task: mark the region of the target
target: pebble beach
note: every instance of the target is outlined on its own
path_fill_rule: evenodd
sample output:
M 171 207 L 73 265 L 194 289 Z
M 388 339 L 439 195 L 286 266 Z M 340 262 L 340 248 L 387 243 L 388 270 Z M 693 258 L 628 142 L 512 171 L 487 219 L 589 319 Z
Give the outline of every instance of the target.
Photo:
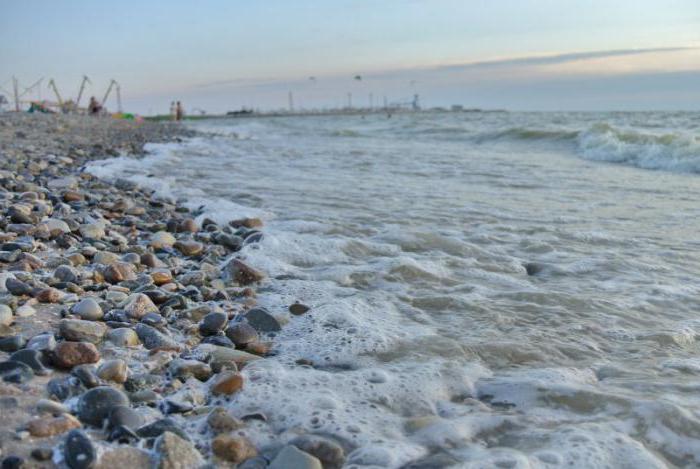
M 226 404 L 244 388 L 256 385 L 246 376 L 246 365 L 272 354 L 275 333 L 296 317 L 308 313 L 309 306 L 293 302 L 284 315 L 274 315 L 257 304 L 257 289 L 267 276 L 237 254 L 244 245 L 259 242 L 265 233 L 260 219 L 240 218 L 223 225 L 194 213 L 183 204 L 126 180 L 103 181 L 84 171 L 85 164 L 114 156 L 140 157 L 146 143 L 176 142 L 194 133 L 173 123 L 143 123 L 78 116 L 9 114 L 0 116 L 0 411 L 3 421 L 0 431 L 1 468 L 37 467 L 102 468 L 178 468 L 211 467 L 334 468 L 344 465 L 344 448 L 338 442 L 318 436 L 301 436 L 291 443 L 259 449 L 248 437 L 256 422 L 267 419 L 263 412 L 234 416 Z

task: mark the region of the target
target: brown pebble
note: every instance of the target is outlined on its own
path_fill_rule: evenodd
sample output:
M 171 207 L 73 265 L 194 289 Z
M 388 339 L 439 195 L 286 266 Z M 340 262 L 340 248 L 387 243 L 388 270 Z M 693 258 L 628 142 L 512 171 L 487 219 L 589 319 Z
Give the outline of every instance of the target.
M 41 303 L 58 303 L 61 298 L 61 292 L 54 288 L 45 288 L 40 290 L 36 293 L 35 298 Z
M 64 414 L 58 417 L 50 418 L 43 417 L 32 420 L 27 425 L 27 429 L 32 436 L 37 437 L 48 437 L 61 434 L 73 429 L 81 427 L 81 424 L 78 419 L 69 414 Z
M 212 440 L 212 449 L 215 455 L 222 459 L 238 464 L 246 460 L 257 456 L 257 451 L 251 442 L 247 438 L 228 435 L 220 435 Z
M 216 407 L 211 411 L 207 417 L 207 423 L 214 434 L 226 433 L 243 427 L 244 426 L 243 422 L 237 419 L 228 413 L 224 407 Z
M 97 374 L 101 379 L 118 383 L 124 383 L 127 379 L 128 368 L 125 361 L 121 359 L 115 359 L 111 360 L 108 360 L 101 364 L 97 370 Z
M 83 195 L 80 193 L 76 191 L 67 191 L 63 193 L 63 198 L 64 202 L 74 202 L 83 200 Z
M 75 342 L 63 341 L 58 344 L 55 350 L 54 361 L 57 366 L 64 368 L 72 368 L 78 365 L 95 363 L 100 360 L 100 355 L 94 344 L 87 342 Z
M 152 271 L 150 275 L 155 285 L 160 286 L 168 283 L 172 281 L 173 279 L 172 275 L 170 271 L 165 269 L 159 269 L 159 270 Z
M 110 265 L 105 268 L 102 273 L 106 281 L 113 284 L 119 283 L 126 280 L 135 280 L 136 276 L 133 264 L 121 262 L 117 262 Z
M 239 373 L 227 371 L 224 371 L 215 377 L 211 387 L 211 392 L 216 395 L 224 394 L 229 395 L 239 391 L 243 386 L 243 377 Z
M 264 342 L 254 342 L 246 345 L 245 347 L 245 351 L 257 355 L 263 356 L 268 354 L 271 348 L 271 344 Z
M 204 249 L 204 245 L 196 241 L 178 241 L 172 246 L 184 255 L 189 257 L 192 256 L 196 256 L 202 253 Z
M 235 228 L 245 227 L 248 228 L 258 228 L 263 226 L 263 221 L 259 218 L 244 218 L 235 220 L 229 222 L 229 225 Z
M 185 219 L 180 223 L 179 227 L 179 231 L 184 232 L 190 232 L 194 233 L 198 231 L 198 227 L 195 221 L 191 219 Z
M 289 306 L 289 312 L 294 315 L 302 315 L 309 311 L 310 309 L 309 307 L 305 305 L 298 302 L 295 302 L 295 303 Z

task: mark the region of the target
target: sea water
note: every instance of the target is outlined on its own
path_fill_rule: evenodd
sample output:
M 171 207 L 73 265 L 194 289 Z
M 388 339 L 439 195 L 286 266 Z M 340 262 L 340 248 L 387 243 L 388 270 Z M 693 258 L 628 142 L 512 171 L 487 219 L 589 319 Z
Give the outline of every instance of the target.
M 263 242 L 246 246 L 238 255 L 269 275 L 258 298 L 273 314 L 286 315 L 288 305 L 298 300 L 312 307 L 307 315 L 292 317 L 275 339 L 274 356 L 245 368 L 248 385 L 229 405 L 236 416 L 261 412 L 268 420 L 252 422 L 247 433 L 258 446 L 287 441 L 302 433 L 330 435 L 346 447 L 349 467 L 398 467 L 436 454 L 460 467 L 549 468 L 700 467 L 700 113 L 427 113 L 412 114 L 220 119 L 190 124 L 202 134 L 180 144 L 148 145 L 149 154 L 141 160 L 122 157 L 91 165 L 88 170 L 104 178 L 126 177 L 176 198 L 186 198 L 190 207 L 221 222 L 244 216 L 261 216 L 266 223 Z M 303 358 L 314 366 L 295 364 Z

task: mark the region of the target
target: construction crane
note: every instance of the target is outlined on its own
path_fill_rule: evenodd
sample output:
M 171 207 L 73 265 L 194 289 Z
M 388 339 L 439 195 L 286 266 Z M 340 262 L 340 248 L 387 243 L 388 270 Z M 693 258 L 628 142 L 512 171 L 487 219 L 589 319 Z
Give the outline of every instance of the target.
M 80 86 L 76 101 L 75 102 L 75 107 L 76 111 L 79 107 L 79 104 L 83 93 L 85 88 L 86 83 L 92 84 L 88 77 L 84 75 Z
M 101 106 L 104 107 L 105 102 L 106 102 L 113 87 L 116 87 L 116 93 L 118 109 L 118 112 L 122 113 L 122 108 L 120 90 L 120 86 L 116 80 L 112 79 L 104 96 L 101 102 Z
M 54 92 L 56 96 L 60 108 L 64 107 L 63 106 L 63 101 L 56 85 L 54 79 L 51 79 L 48 84 L 48 87 L 53 89 Z

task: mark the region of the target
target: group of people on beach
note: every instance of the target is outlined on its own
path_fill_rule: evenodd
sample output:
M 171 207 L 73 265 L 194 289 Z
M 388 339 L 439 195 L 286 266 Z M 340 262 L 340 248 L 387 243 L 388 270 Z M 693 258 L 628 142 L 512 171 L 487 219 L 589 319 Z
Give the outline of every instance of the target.
M 182 106 L 180 101 L 175 102 L 174 100 L 172 103 L 171 101 L 170 111 L 171 119 L 175 121 L 181 121 L 183 118 L 184 114 Z

